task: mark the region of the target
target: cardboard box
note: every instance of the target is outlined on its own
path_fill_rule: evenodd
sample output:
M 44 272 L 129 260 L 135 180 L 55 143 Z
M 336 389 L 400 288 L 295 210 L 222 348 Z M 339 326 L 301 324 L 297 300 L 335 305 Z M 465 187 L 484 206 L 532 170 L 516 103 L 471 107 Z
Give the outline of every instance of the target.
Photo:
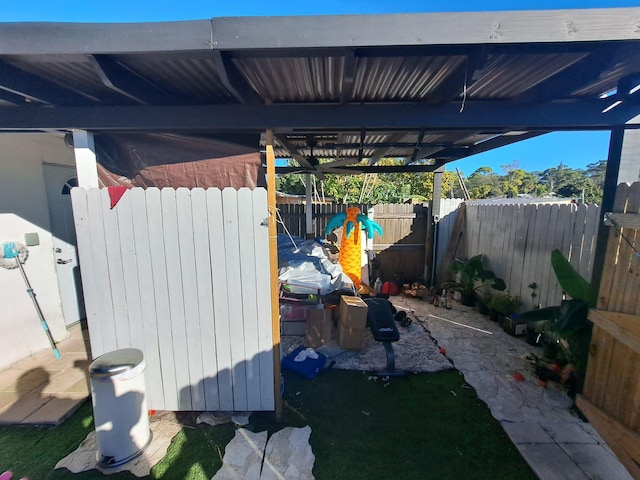
M 354 296 L 345 296 L 341 296 L 341 300 L 339 312 L 339 323 L 343 323 L 347 327 L 354 329 L 364 329 L 366 325 L 368 306 L 361 298 Z
M 338 343 L 341 348 L 347 350 L 361 350 L 363 346 L 365 328 L 353 328 L 346 325 L 342 322 L 339 322 L 338 327 Z
M 526 335 L 527 322 L 520 321 L 516 318 L 517 319 L 513 319 L 508 317 L 502 317 L 502 326 L 504 331 L 509 334 L 513 336 L 519 336 Z
M 323 309 L 321 310 L 310 310 L 308 320 L 307 318 L 306 335 L 306 345 L 315 349 L 320 347 L 330 341 L 332 337 L 332 330 L 333 324 L 330 309 Z

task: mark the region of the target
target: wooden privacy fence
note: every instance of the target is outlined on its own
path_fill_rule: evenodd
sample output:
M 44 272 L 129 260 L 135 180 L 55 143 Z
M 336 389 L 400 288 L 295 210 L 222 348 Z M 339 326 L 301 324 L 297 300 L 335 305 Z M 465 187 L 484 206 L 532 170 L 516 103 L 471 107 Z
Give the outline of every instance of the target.
M 594 324 L 587 370 L 583 392 L 577 399 L 577 404 L 635 479 L 640 479 L 640 257 L 640 182 L 632 185 L 622 184 L 618 186 L 612 214 L 609 221 L 610 229 L 604 267 L 600 284 L 597 310 L 590 310 L 589 317 Z
M 436 283 L 442 283 L 441 280 L 448 266 L 446 260 L 446 253 L 449 248 L 449 243 L 452 237 L 454 228 L 456 221 L 460 204 L 465 200 L 456 198 L 450 199 L 440 199 L 440 218 L 437 229 L 436 258 Z
M 558 305 L 563 297 L 550 262 L 552 250 L 559 249 L 584 278 L 591 280 L 600 208 L 596 205 L 572 204 L 482 204 L 466 201 L 462 230 L 454 233 L 451 241 L 458 245 L 455 257 L 468 258 L 477 254 L 486 254 L 489 266 L 499 277 L 503 278 L 511 294 L 520 296 L 523 301 L 522 311 L 530 310 L 538 303 L 543 306 Z M 528 286 L 535 282 L 538 286 L 535 299 L 531 297 L 532 290 Z
M 145 375 L 149 408 L 176 411 L 253 411 L 274 409 L 274 364 L 271 314 L 267 194 L 265 189 L 179 189 L 135 188 L 128 191 L 112 210 L 108 190 L 74 188 L 71 192 L 92 353 L 94 357 L 120 348 L 133 347 L 143 350 L 146 363 Z
M 423 277 L 425 266 L 425 253 L 429 218 L 427 206 L 420 204 L 380 204 L 376 205 L 356 205 L 366 215 L 369 208 L 374 208 L 374 220 L 380 224 L 384 231 L 383 237 L 376 235 L 373 240 L 373 248 L 377 253 L 378 272 L 373 274 L 385 280 L 391 280 L 397 277 L 402 280 L 412 281 Z M 278 208 L 283 222 L 278 224 L 278 233 L 284 233 L 286 228 L 291 235 L 305 237 L 305 206 L 280 204 Z M 314 237 L 324 237 L 324 231 L 330 219 L 336 214 L 345 211 L 350 205 L 337 204 L 319 205 L 313 204 Z M 338 242 L 341 237 L 341 228 L 334 232 Z

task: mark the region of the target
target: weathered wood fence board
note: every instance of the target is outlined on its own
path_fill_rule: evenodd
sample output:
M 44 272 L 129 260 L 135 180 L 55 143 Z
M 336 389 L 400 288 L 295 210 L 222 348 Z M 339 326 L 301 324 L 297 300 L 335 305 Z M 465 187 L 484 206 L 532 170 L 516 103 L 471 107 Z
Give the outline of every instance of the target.
M 465 215 L 462 239 L 456 253 L 458 257 L 469 257 L 479 253 L 487 254 L 492 269 L 505 280 L 512 294 L 519 295 L 523 300 L 523 311 L 538 304 L 555 305 L 561 301 L 562 294 L 550 264 L 550 251 L 559 248 L 586 279 L 591 278 L 600 207 L 571 204 L 479 204 L 468 201 Z M 427 245 L 428 209 L 422 206 L 400 204 L 396 205 L 374 205 L 375 219 L 385 230 L 384 236 L 375 238 L 375 245 L 381 253 L 378 258 L 383 279 L 390 279 L 396 274 L 419 278 L 423 275 L 425 250 L 432 247 Z M 441 282 L 447 274 L 446 256 L 461 199 L 442 199 L 440 224 L 438 228 L 436 282 Z M 281 215 L 291 234 L 304 236 L 304 205 L 279 205 Z M 313 205 L 313 214 L 316 236 L 323 236 L 326 224 L 332 216 L 346 209 L 346 205 Z M 532 290 L 528 286 L 535 282 L 538 286 L 535 299 L 531 297 Z M 368 206 L 364 205 L 360 209 L 366 212 Z M 285 231 L 280 224 L 279 231 Z
M 456 221 L 459 205 L 464 201 L 461 199 L 440 199 L 440 220 L 438 226 L 438 231 L 436 247 L 436 282 L 441 283 L 444 274 L 447 267 L 445 258 L 453 233 L 453 229 Z
M 400 279 L 413 280 L 421 278 L 424 274 L 425 262 L 425 247 L 429 217 L 426 205 L 396 204 L 380 204 L 378 205 L 356 205 L 365 215 L 371 206 L 374 210 L 374 220 L 380 224 L 384 232 L 383 236 L 374 236 L 373 249 L 378 252 L 377 261 L 379 268 L 379 274 L 383 280 L 392 280 L 396 276 Z M 278 224 L 278 234 L 288 231 L 291 235 L 305 237 L 305 205 L 292 205 L 282 204 L 278 206 L 282 222 Z M 312 207 L 314 226 L 314 237 L 324 237 L 325 227 L 334 215 L 345 211 L 352 205 L 333 204 L 321 205 L 316 203 Z M 341 237 L 342 229 L 335 229 L 335 235 L 338 242 Z
M 551 267 L 550 254 L 557 247 L 586 279 L 591 280 L 596 234 L 600 208 L 594 205 L 559 204 L 486 204 L 467 202 L 465 212 L 462 246 L 457 253 L 458 257 L 467 258 L 481 253 L 487 255 L 489 266 L 497 275 L 505 280 L 511 294 L 520 296 L 523 301 L 522 310 L 530 309 L 539 303 L 544 306 L 560 304 L 562 293 Z M 535 282 L 538 286 L 536 298 L 531 297 L 532 290 L 528 286 Z
M 634 478 L 640 479 L 640 297 L 638 293 L 640 289 L 640 255 L 640 234 L 637 227 L 622 228 L 613 224 L 609 233 L 604 268 L 601 279 L 598 300 L 598 310 L 591 311 L 589 317 L 594 324 L 589 359 L 583 393 L 576 401 L 579 406 Z M 613 208 L 613 213 L 633 216 L 640 213 L 640 182 L 632 185 L 622 184 L 618 186 Z
M 107 189 L 72 190 L 72 197 L 92 353 L 94 357 L 120 348 L 133 347 L 143 350 L 147 367 L 145 373 L 149 406 L 153 409 L 198 411 L 235 410 L 274 410 L 274 389 L 268 234 L 264 221 L 268 217 L 267 198 L 265 189 L 207 189 L 130 189 L 112 210 Z

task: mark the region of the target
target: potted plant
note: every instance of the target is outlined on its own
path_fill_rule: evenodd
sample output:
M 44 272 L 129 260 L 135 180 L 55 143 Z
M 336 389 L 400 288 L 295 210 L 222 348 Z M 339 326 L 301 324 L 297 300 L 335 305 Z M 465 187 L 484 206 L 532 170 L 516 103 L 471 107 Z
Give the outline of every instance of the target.
M 451 263 L 449 268 L 456 276 L 456 280 L 446 282 L 440 287 L 443 289 L 457 291 L 461 293 L 461 303 L 466 306 L 474 306 L 476 299 L 476 292 L 480 289 L 487 286 L 495 290 L 500 291 L 505 290 L 506 286 L 503 280 L 497 277 L 494 272 L 484 267 L 484 262 L 485 256 L 481 253 L 466 260 L 456 259 Z
M 509 318 L 512 314 L 516 313 L 522 303 L 519 296 L 513 296 L 508 293 L 497 294 L 492 297 L 488 304 L 490 312 L 490 319 L 498 322 L 502 325 L 501 321 L 503 317 Z

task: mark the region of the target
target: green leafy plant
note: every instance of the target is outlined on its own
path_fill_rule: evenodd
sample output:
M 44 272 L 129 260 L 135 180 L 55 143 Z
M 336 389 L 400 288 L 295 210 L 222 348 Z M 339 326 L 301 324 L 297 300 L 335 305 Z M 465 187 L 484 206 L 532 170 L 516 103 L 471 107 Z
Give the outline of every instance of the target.
M 502 315 L 508 317 L 512 314 L 516 313 L 522 302 L 519 296 L 513 296 L 508 293 L 498 294 L 494 295 L 488 303 L 489 310 L 493 310 Z
M 466 296 L 468 301 L 473 302 L 479 289 L 483 289 L 490 288 L 497 291 L 502 291 L 506 289 L 506 284 L 502 279 L 497 277 L 493 271 L 484 267 L 486 257 L 482 254 L 478 254 L 467 260 L 456 259 L 451 263 L 449 268 L 451 272 L 455 274 L 456 280 L 446 282 L 440 287 L 447 290 L 459 291 L 463 297 L 463 304 L 469 304 L 464 301 Z
M 547 354 L 556 357 L 549 360 L 559 360 L 560 363 L 573 365 L 577 375 L 575 390 L 580 392 L 586 369 L 592 325 L 588 318 L 589 308 L 595 306 L 597 293 L 591 284 L 580 275 L 559 250 L 554 250 L 551 255 L 551 262 L 558 281 L 562 289 L 571 299 L 563 300 L 560 305 L 533 310 L 522 314 L 519 319 L 528 322 L 534 322 L 545 321 L 543 329 L 545 341 L 552 349 L 547 348 Z

